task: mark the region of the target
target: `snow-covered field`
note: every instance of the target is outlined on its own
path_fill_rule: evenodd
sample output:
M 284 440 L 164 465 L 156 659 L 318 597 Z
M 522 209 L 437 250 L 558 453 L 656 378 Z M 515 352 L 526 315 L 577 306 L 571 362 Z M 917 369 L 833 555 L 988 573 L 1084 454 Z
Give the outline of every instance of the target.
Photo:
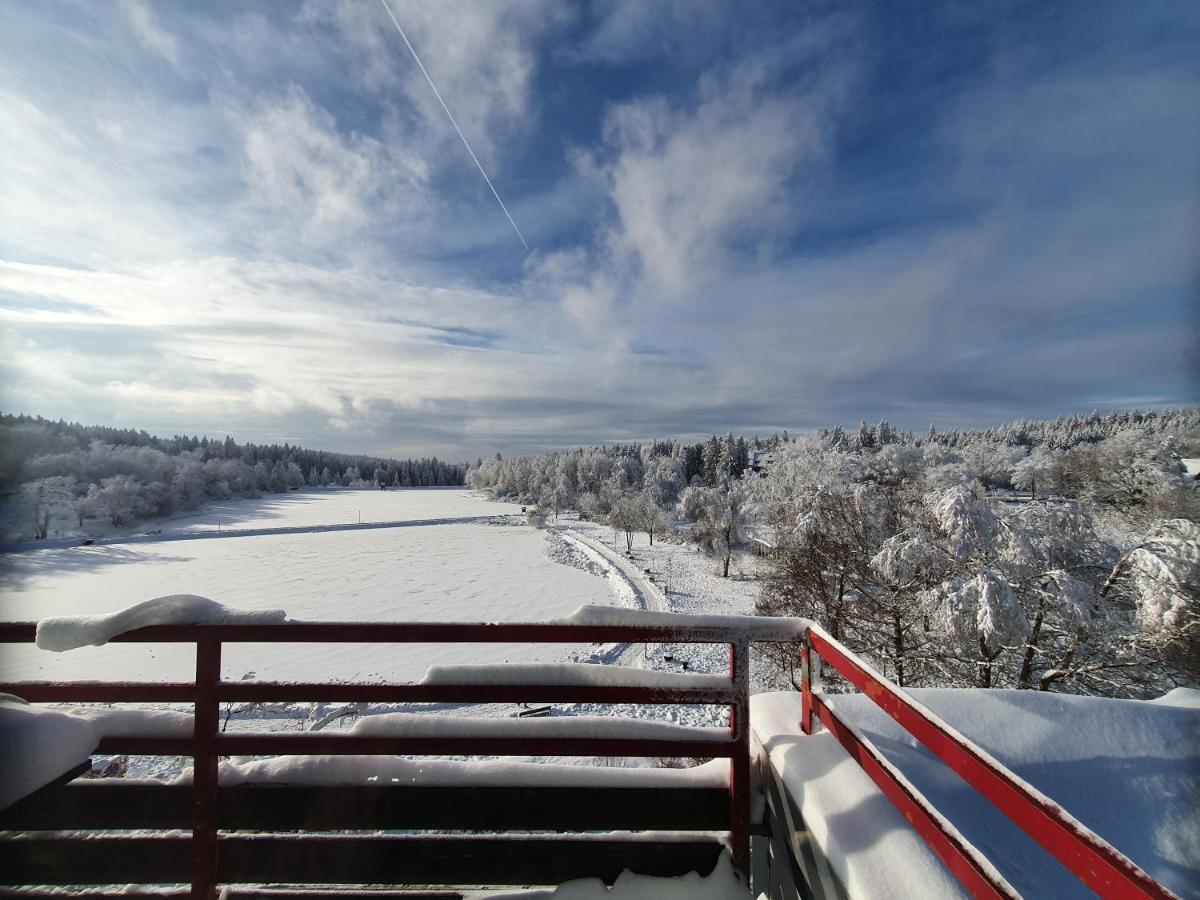
M 162 594 L 193 593 L 244 609 L 284 609 L 294 619 L 365 621 L 371 620 L 526 621 L 566 615 L 581 605 L 619 602 L 609 580 L 550 558 L 547 537 L 514 519 L 512 524 L 476 523 L 180 540 L 152 540 L 54 548 L 6 554 L 0 574 L 0 618 L 10 621 L 67 615 L 107 613 Z M 428 665 L 509 660 L 545 661 L 565 658 L 566 648 L 544 646 L 243 645 L 227 647 L 224 676 L 288 679 L 417 679 Z M 488 501 L 460 490 L 323 491 L 228 504 L 225 513 L 241 527 L 284 527 L 355 522 L 359 508 L 375 521 L 421 520 L 519 512 L 519 507 Z M 53 654 L 23 646 L 8 646 L 0 659 L 0 679 L 189 678 L 193 650 L 187 645 L 117 645 Z
M 609 529 L 565 516 L 547 532 L 528 527 L 515 504 L 496 503 L 458 488 L 382 492 L 339 490 L 301 492 L 260 500 L 235 502 L 87 546 L 72 542 L 0 556 L 0 620 L 38 620 L 50 617 L 107 614 L 162 595 L 194 593 L 243 610 L 283 610 L 293 619 L 340 621 L 535 621 L 566 616 L 582 605 L 606 605 L 694 613 L 751 613 L 758 585 L 749 559 L 733 567 L 731 579 L 718 578 L 714 563 L 687 545 L 658 543 L 651 549 L 640 534 L 630 555 Z M 729 664 L 724 646 L 643 646 L 467 645 L 230 644 L 224 649 L 224 679 L 418 681 L 428 667 L 476 663 L 584 661 L 640 666 L 661 671 L 724 672 Z M 53 653 L 22 645 L 8 645 L 0 656 L 0 680 L 191 680 L 195 653 L 190 645 L 116 644 Z M 399 705 L 357 705 L 344 711 L 338 704 L 276 704 L 233 709 L 229 728 L 344 728 L 365 717 L 397 711 Z M 557 704 L 555 715 L 607 714 L 659 718 L 690 725 L 723 725 L 725 710 L 713 707 L 642 707 Z M 137 775 L 173 776 L 182 763 L 176 759 L 137 758 L 129 770 Z M 458 705 L 458 714 L 508 717 L 514 709 Z M 358 524 L 401 524 L 339 531 L 332 526 Z
M 204 510 L 155 523 L 154 527 L 169 531 L 214 531 L 218 529 L 259 529 L 281 527 L 317 527 L 361 522 L 368 523 L 511 514 L 519 513 L 520 507 L 510 503 L 493 501 L 462 488 L 432 488 L 398 489 L 388 491 L 328 488 L 273 495 L 254 500 L 238 500 L 208 505 Z

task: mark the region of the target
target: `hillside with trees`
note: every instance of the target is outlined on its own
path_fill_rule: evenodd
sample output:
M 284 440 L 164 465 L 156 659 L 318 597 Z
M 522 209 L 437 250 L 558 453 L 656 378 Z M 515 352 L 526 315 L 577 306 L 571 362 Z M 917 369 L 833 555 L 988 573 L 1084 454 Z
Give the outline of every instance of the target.
M 21 415 L 1 415 L 0 420 L 0 488 L 8 508 L 6 523 L 9 539 L 44 539 L 56 531 L 83 530 L 90 520 L 117 528 L 202 507 L 204 503 L 319 486 L 427 487 L 463 485 L 467 467 L 430 458 L 402 460 L 307 449 L 287 444 L 262 445 L 196 436 L 155 437 L 143 431 L 76 424 Z
M 590 448 L 533 458 L 485 460 L 467 474 L 472 487 L 538 504 L 547 516 L 571 507 L 624 533 L 692 540 L 728 575 L 730 556 L 753 543 L 770 555 L 773 576 L 764 580 L 757 607 L 760 614 L 810 616 L 901 685 L 1004 687 L 1146 697 L 1178 684 L 1195 684 L 1200 670 L 1200 490 L 1181 462 L 1200 455 L 1200 409 L 1146 413 L 1133 412 L 1017 422 L 986 430 L 937 431 L 918 437 L 888 425 L 822 429 L 802 439 L 714 437 L 695 445 L 669 441 Z M 783 672 L 793 671 L 798 661 L 785 653 L 776 660 Z

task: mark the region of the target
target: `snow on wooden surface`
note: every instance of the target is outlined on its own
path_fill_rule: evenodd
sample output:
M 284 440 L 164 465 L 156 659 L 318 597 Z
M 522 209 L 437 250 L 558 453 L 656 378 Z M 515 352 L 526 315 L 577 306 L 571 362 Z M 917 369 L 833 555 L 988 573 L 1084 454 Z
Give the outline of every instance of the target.
M 811 620 L 800 618 L 771 618 L 752 616 L 690 614 L 652 611 L 604 606 L 582 606 L 570 615 L 558 621 L 565 624 L 601 626 L 634 626 L 674 628 L 679 630 L 696 629 L 720 629 L 728 632 L 731 637 L 752 640 L 785 640 L 798 639 L 813 624 Z
M 385 737 L 572 738 L 659 740 L 723 741 L 731 738 L 727 728 L 680 725 L 672 722 L 612 716 L 573 716 L 517 719 L 438 715 L 434 716 L 416 713 L 389 713 L 364 717 L 355 723 L 352 733 L 358 736 Z
M 110 614 L 45 618 L 38 622 L 36 636 L 37 648 L 58 652 L 89 646 L 102 646 L 114 637 L 143 627 L 161 625 L 231 624 L 242 625 L 280 624 L 288 618 L 283 610 L 245 610 L 232 608 L 205 597 L 188 594 L 176 594 L 154 598 Z
M 1178 894 L 1195 897 L 1200 879 L 1200 713 L 1196 691 L 1177 690 L 1158 701 L 1145 702 L 1081 697 L 1029 691 L 913 689 L 913 697 Z M 927 882 L 940 887 L 950 876 L 881 793 L 828 732 L 805 738 L 799 731 L 800 701 L 798 693 L 760 695 L 752 699 L 752 728 L 796 798 L 838 875 L 855 896 L 940 895 L 935 891 L 910 891 L 903 886 Z M 1025 896 L 1092 897 L 1073 876 L 863 695 L 835 695 L 831 705 L 871 741 Z M 946 881 L 945 891 L 955 893 L 958 887 Z
M 99 734 L 90 722 L 51 710 L 32 706 L 16 698 L 2 695 L 0 699 L 0 808 L 4 808 L 53 781 L 87 760 L 99 742 Z
M 165 709 L 148 709 L 140 708 L 87 706 L 82 707 L 59 708 L 58 711 L 89 723 L 100 737 L 182 738 L 191 738 L 194 732 L 194 719 L 192 713 Z
M 724 760 L 713 760 L 691 768 L 637 768 L 554 764 L 506 760 L 461 761 L 449 760 L 417 760 L 395 757 L 363 756 L 282 756 L 266 759 L 223 762 L 220 767 L 221 784 L 266 783 L 280 785 L 385 785 L 534 787 L 724 787 L 728 785 L 729 763 Z M 190 782 L 190 768 L 179 781 Z
M 746 900 L 749 896 L 746 885 L 734 868 L 728 852 L 723 852 L 711 873 L 705 876 L 695 872 L 672 878 L 641 875 L 625 870 L 610 887 L 598 878 L 579 879 L 564 883 L 551 892 L 540 892 L 533 896 L 540 900 L 648 900 Z M 531 900 L 529 893 L 506 893 L 488 894 L 488 900 Z
M 814 841 L 851 897 L 864 899 L 901 897 L 967 897 L 956 881 L 899 812 L 829 732 L 805 737 L 800 731 L 800 694 L 789 692 L 757 695 L 751 698 L 751 726 L 756 742 L 768 755 L 771 764 L 797 805 Z
M 488 664 L 472 666 L 435 666 L 428 669 L 421 683 L 443 685 L 486 684 L 503 685 L 571 685 L 640 687 L 667 689 L 716 689 L 729 688 L 732 682 L 727 676 L 654 671 L 625 666 L 573 663 L 515 664 Z

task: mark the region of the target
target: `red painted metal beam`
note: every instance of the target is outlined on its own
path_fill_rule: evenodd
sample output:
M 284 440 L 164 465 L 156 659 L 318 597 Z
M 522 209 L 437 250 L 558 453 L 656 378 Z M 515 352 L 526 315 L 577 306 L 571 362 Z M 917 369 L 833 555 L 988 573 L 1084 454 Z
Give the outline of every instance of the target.
M 101 682 L 12 682 L 0 684 L 0 692 L 16 695 L 32 703 L 94 703 L 155 702 L 194 703 L 196 696 L 196 687 L 191 683 Z
M 730 633 L 721 626 L 674 627 L 664 626 L 548 624 L 540 623 L 443 623 L 345 622 L 291 622 L 277 625 L 234 625 L 230 624 L 150 626 L 114 636 L 110 641 L 119 643 L 194 642 L 200 639 L 228 642 L 411 643 L 562 643 L 566 644 L 613 643 L 728 643 Z M 36 622 L 0 623 L 0 643 L 31 643 L 35 638 Z M 778 636 L 773 636 L 770 628 L 764 625 L 762 633 L 750 636 L 754 640 L 794 640 L 796 635 L 789 629 L 778 629 Z
M 814 629 L 808 635 L 812 648 L 832 666 L 1044 848 L 1090 888 L 1105 897 L 1143 897 L 1170 898 L 1174 895 L 1121 853 L 1046 797 L 1033 794 L 1009 770 L 982 754 L 920 708 L 899 689 L 857 661 L 849 651 Z
M 457 755 L 532 756 L 551 755 L 574 756 L 606 756 L 727 758 L 738 751 L 739 742 L 721 740 L 575 738 L 569 737 L 539 738 L 489 737 L 367 737 L 343 734 L 301 733 L 224 733 L 215 736 L 214 745 L 220 756 L 278 755 Z
M 749 732 L 749 645 L 745 641 L 729 644 L 729 670 L 731 679 L 736 686 L 736 697 L 729 707 L 731 737 L 736 748 L 730 759 L 730 834 L 731 852 L 734 864 L 741 872 L 750 873 L 750 854 L 751 800 Z
M 214 743 L 219 725 L 219 703 L 215 695 L 215 688 L 221 677 L 221 645 L 220 641 L 202 640 L 196 643 L 196 699 L 194 713 L 194 751 L 192 853 L 192 900 L 212 900 L 216 897 L 218 860 L 217 831 L 217 796 L 219 759 Z
M 220 756 L 308 755 L 398 755 L 529 756 L 560 755 L 564 756 L 729 758 L 738 752 L 738 741 L 580 738 L 489 738 L 467 737 L 408 738 L 364 737 L 347 734 L 311 733 L 259 733 L 239 732 L 217 734 L 214 739 L 215 752 Z M 194 744 L 192 738 L 106 737 L 100 741 L 97 752 L 105 754 L 183 756 L 192 755 Z
M 218 686 L 217 695 L 224 702 L 293 702 L 314 701 L 337 702 L 449 702 L 513 703 L 534 701 L 654 704 L 725 704 L 735 701 L 733 685 L 725 689 L 696 688 L 692 689 L 593 685 L 487 684 L 465 685 L 409 684 L 321 684 L 242 682 L 225 682 Z
M 444 702 L 515 703 L 532 701 L 655 704 L 727 704 L 735 701 L 734 689 L 664 689 L 660 688 L 592 685 L 447 685 L 386 683 L 346 684 L 249 681 L 245 682 L 221 682 L 214 690 L 220 702 L 361 702 L 386 703 L 413 702 Z M 14 682 L 0 685 L 0 692 L 15 694 L 30 702 L 194 702 L 196 691 L 191 683 L 67 682 Z

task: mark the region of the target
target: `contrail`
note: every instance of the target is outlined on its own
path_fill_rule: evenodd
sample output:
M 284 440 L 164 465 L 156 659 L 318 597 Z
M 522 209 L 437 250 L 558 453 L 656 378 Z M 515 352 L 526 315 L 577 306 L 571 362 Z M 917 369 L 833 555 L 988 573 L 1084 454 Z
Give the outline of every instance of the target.
M 516 233 L 527 253 L 531 250 L 488 176 L 466 139 L 431 78 L 395 16 L 386 0 L 379 0 L 396 28 L 457 133 L 497 201 L 500 207 Z

